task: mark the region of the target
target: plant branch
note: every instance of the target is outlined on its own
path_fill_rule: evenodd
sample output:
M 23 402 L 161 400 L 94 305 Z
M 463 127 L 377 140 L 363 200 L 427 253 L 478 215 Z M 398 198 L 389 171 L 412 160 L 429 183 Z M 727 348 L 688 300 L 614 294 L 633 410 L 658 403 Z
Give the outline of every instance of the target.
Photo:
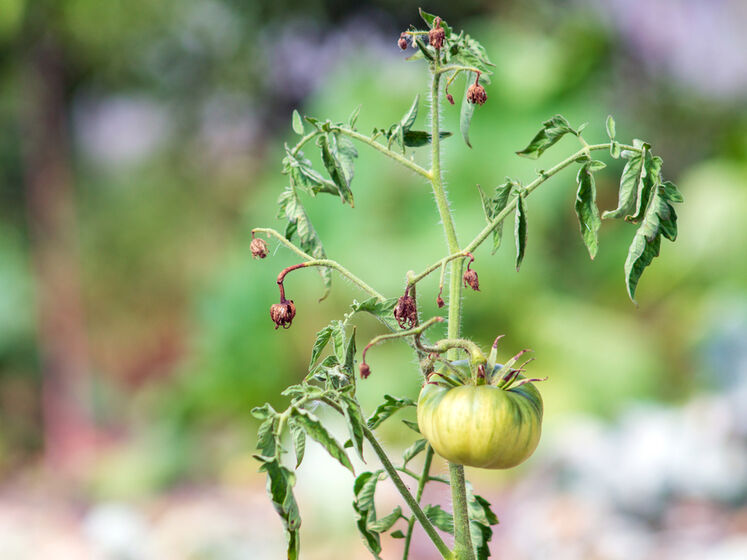
M 419 504 L 421 500 L 425 485 L 430 479 L 429 474 L 434 454 L 432 446 L 428 444 L 426 447 L 426 454 L 421 475 L 420 474 L 416 496 L 416 500 Z M 409 555 L 409 550 L 416 519 L 413 515 L 408 521 L 408 528 L 404 545 L 403 560 L 407 560 Z
M 589 145 L 578 151 L 548 170 L 543 172 L 534 180 L 525 187 L 525 196 L 527 196 L 548 179 L 573 163 L 580 157 L 588 152 L 598 150 L 609 150 L 610 143 L 601 144 Z M 517 199 L 515 196 L 498 215 L 465 247 L 464 252 L 474 252 L 501 222 L 515 209 L 517 203 Z M 639 152 L 642 150 L 633 146 L 625 145 L 620 144 L 620 149 Z
M 347 278 L 362 290 L 372 296 L 377 298 L 382 301 L 385 299 L 384 296 L 369 286 L 362 280 L 348 271 L 345 267 L 335 261 L 327 259 L 312 259 L 285 269 L 278 275 L 278 284 L 281 288 L 286 274 L 297 269 L 311 267 L 324 267 L 336 270 L 342 275 Z
M 322 130 L 316 129 L 301 138 L 295 146 L 291 149 L 291 154 L 295 157 L 303 146 L 308 142 L 318 135 L 322 133 Z
M 455 463 L 449 462 L 449 467 L 454 515 L 454 531 L 455 543 L 454 554 L 457 559 L 467 558 L 474 559 L 474 552 L 472 546 L 470 528 L 470 523 L 468 513 L 464 467 Z M 461 515 L 457 515 L 457 512 L 465 512 Z
M 455 254 L 460 252 L 454 224 L 443 184 L 441 166 L 439 119 L 440 83 L 441 76 L 438 57 L 432 65 L 433 71 L 431 93 L 431 127 L 432 159 L 431 180 L 434 195 L 445 233 L 449 254 Z M 455 524 L 455 557 L 459 560 L 474 560 L 474 555 L 469 528 L 469 516 L 466 500 L 466 490 L 463 467 L 449 462 L 450 478 L 453 498 L 453 513 Z M 449 294 L 448 337 L 455 340 L 459 337 L 461 314 L 461 285 L 462 259 L 454 259 L 451 263 L 451 272 Z M 460 530 L 466 525 L 467 531 Z M 461 477 L 455 476 L 461 471 Z
M 373 139 L 348 128 L 339 126 L 333 126 L 331 130 L 336 131 L 349 137 L 364 143 L 380 152 L 418 174 L 429 180 L 432 179 L 431 173 L 419 165 L 396 152 L 377 142 Z
M 417 336 L 423 333 L 428 328 L 434 324 L 439 322 L 443 322 L 443 318 L 439 316 L 434 316 L 425 322 L 413 328 L 408 330 L 385 334 L 377 336 L 371 340 L 362 352 L 362 362 L 365 363 L 365 357 L 368 350 L 373 346 L 388 340 L 412 336 Z
M 256 233 L 262 233 L 266 234 L 268 238 L 272 237 L 276 238 L 285 246 L 305 260 L 314 260 L 314 257 L 304 252 L 279 232 L 270 228 L 255 228 L 251 230 L 253 234 Z
M 469 257 L 469 252 L 462 251 L 450 255 L 441 259 L 435 263 L 429 266 L 423 271 L 416 275 L 408 275 L 408 286 L 412 286 L 414 285 L 436 270 L 442 267 L 446 264 L 455 259 Z
M 397 472 L 397 468 L 391 462 L 372 431 L 364 422 L 362 426 L 364 436 L 369 442 L 390 478 L 401 495 L 436 547 L 444 558 L 451 560 L 453 556 L 450 550 L 436 530 L 406 486 Z M 330 398 L 323 397 L 318 399 L 328 405 L 339 413 L 344 415 L 344 412 L 340 406 Z
M 482 73 L 482 71 L 474 67 L 459 65 L 449 65 L 438 68 L 437 72 L 441 74 L 450 72 L 451 71 L 467 71 L 472 72 L 478 74 Z

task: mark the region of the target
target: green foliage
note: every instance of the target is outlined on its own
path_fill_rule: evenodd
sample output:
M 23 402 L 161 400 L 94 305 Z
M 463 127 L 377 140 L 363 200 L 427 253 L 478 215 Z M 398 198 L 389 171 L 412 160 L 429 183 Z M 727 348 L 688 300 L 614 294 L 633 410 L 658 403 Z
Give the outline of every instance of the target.
M 515 184 L 512 180 L 508 179 L 505 184 L 495 187 L 495 192 L 493 198 L 488 198 L 482 189 L 478 185 L 478 189 L 481 196 L 482 203 L 487 222 L 491 223 L 506 207 Z M 492 253 L 494 254 L 500 246 L 502 238 L 503 223 L 502 220 L 492 232 L 493 244 Z
M 516 246 L 516 270 L 519 270 L 525 254 L 527 239 L 527 218 L 525 196 L 523 191 L 519 190 L 516 195 L 517 201 L 516 206 L 515 217 L 514 234 Z
M 520 156 L 536 159 L 540 157 L 545 151 L 556 143 L 564 136 L 568 134 L 578 135 L 580 131 L 573 130 L 566 119 L 560 115 L 556 115 L 548 120 L 543 122 L 543 126 L 530 142 L 523 150 L 516 152 Z
M 590 160 L 583 163 L 578 171 L 577 178 L 578 189 L 576 195 L 575 208 L 579 223 L 583 240 L 592 259 L 596 256 L 598 248 L 598 232 L 601 226 L 601 221 L 596 201 L 596 188 L 592 172 L 602 169 L 607 166 L 602 162 Z
M 375 429 L 383 422 L 401 409 L 406 407 L 415 406 L 415 402 L 408 398 L 397 398 L 387 394 L 388 395 L 384 395 L 384 402 L 380 404 L 372 415 L 367 421 L 367 424 L 370 429 Z

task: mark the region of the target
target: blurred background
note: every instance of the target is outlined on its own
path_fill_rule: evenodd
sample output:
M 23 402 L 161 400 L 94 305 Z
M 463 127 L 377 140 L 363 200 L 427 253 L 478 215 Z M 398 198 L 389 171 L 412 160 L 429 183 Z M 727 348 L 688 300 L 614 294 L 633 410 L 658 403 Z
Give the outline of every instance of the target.
M 426 94 L 427 70 L 396 47 L 399 32 L 418 20 L 416 1 L 254 0 L 0 0 L 0 558 L 205 559 L 272 559 L 284 556 L 283 533 L 253 459 L 256 425 L 248 411 L 265 402 L 285 408 L 280 390 L 304 377 L 315 333 L 362 295 L 335 277 L 331 296 L 320 304 L 321 281 L 315 272 L 296 271 L 285 284 L 299 311 L 291 330 L 274 330 L 267 311 L 277 297 L 274 278 L 296 258 L 272 242 L 270 259 L 253 261 L 249 249 L 251 227 L 278 227 L 274 204 L 284 184 L 280 164 L 283 142 L 293 142 L 291 110 L 341 122 L 360 104 L 359 130 L 388 127 L 405 113 L 416 93 Z M 561 112 L 593 142 L 605 141 L 604 119 L 613 113 L 620 141 L 643 138 L 664 158 L 664 174 L 683 191 L 677 244 L 663 241 L 662 254 L 642 276 L 635 308 L 624 291 L 623 264 L 634 226 L 604 222 L 598 259 L 589 262 L 573 211 L 575 169 L 560 174 L 528 200 L 529 243 L 521 273 L 514 271 L 511 237 L 495 257 L 483 246 L 475 257 L 482 292 L 465 295 L 464 333 L 486 347 L 504 332 L 503 358 L 526 346 L 535 351 L 532 374 L 550 377 L 542 386 L 546 409 L 544 437 L 534 458 L 511 472 L 467 470 L 476 490 L 491 501 L 501 521 L 494 535 L 493 556 L 517 559 L 742 559 L 747 557 L 747 43 L 747 5 L 739 0 L 465 0 L 422 5 L 482 41 L 496 66 L 487 104 L 476 111 L 469 150 L 457 135 L 444 142 L 447 181 L 461 239 L 471 239 L 484 222 L 475 184 L 491 189 L 507 175 L 523 181 L 578 148 L 568 137 L 536 163 L 516 157 L 544 120 Z M 443 236 L 427 185 L 361 145 L 353 185 L 355 210 L 323 196 L 306 205 L 330 255 L 389 296 L 399 295 L 408 269 L 419 270 L 444 254 Z M 369 558 L 354 529 L 351 476 L 313 445 L 297 476 L 304 558 Z M 369 414 L 386 393 L 416 398 L 421 378 L 405 345 L 389 344 L 369 353 L 373 376 L 358 386 L 365 411 Z M 596 176 L 601 209 L 614 208 L 622 162 L 599 156 L 610 165 Z M 396 456 L 412 442 L 411 432 L 392 420 L 379 431 Z M 424 315 L 435 314 L 436 277 L 420 287 Z M 365 316 L 358 319 L 358 344 L 381 332 L 377 322 Z M 412 558 L 433 558 L 431 544 L 417 531 Z M 384 559 L 401 557 L 401 542 L 383 536 Z M 458 133 L 458 106 L 444 108 L 444 127 Z M 380 511 L 398 502 L 393 489 L 381 484 Z M 448 506 L 445 488 L 428 488 L 425 499 Z

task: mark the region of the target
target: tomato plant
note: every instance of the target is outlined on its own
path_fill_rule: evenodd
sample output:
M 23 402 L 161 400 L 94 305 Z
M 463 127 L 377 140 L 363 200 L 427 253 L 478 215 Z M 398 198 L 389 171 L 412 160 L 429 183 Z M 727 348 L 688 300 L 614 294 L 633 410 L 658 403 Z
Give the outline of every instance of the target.
M 541 380 L 524 377 L 527 362 L 517 364 L 524 351 L 497 365 L 498 338 L 487 356 L 477 344 L 459 333 L 464 288 L 480 291 L 474 253 L 490 238 L 493 252 L 501 246 L 503 223 L 513 214 L 517 272 L 526 254 L 529 196 L 561 170 L 577 164 L 575 209 L 582 239 L 592 259 L 598 252 L 598 232 L 603 219 L 621 219 L 637 226 L 624 266 L 627 291 L 632 300 L 641 274 L 659 253 L 662 237 L 674 241 L 678 232 L 674 204 L 683 201 L 676 185 L 661 178 L 662 161 L 645 141 L 618 142 L 614 120 L 610 115 L 606 123 L 608 141 L 590 144 L 582 135 L 585 125 L 574 127 L 560 114 L 547 120 L 518 156 L 537 159 L 565 136 L 577 137 L 580 148 L 527 182 L 509 178 L 488 194 L 477 188 L 487 223 L 471 241 L 460 244 L 445 188 L 441 161 L 442 141 L 452 135 L 440 126 L 444 98 L 453 105 L 455 95 L 448 90 L 463 76 L 459 132 L 468 147 L 472 116 L 487 102 L 492 64 L 482 44 L 464 32 L 457 33 L 443 19 L 420 10 L 427 29 L 409 28 L 395 41 L 401 50 L 414 49 L 409 59 L 425 63 L 430 71 L 429 130 L 417 130 L 419 94 L 399 122 L 364 135 L 356 126 L 359 108 L 343 123 L 292 113 L 292 128 L 300 137 L 294 146 L 285 146 L 283 170 L 288 182 L 278 201 L 285 229 L 254 228 L 250 250 L 256 259 L 269 256 L 266 239 L 277 242 L 302 261 L 282 269 L 278 276 L 279 302 L 271 306 L 270 317 L 276 327 L 290 328 L 303 303 L 286 298 L 284 279 L 292 272 L 314 267 L 321 273 L 325 298 L 331 286 L 332 271 L 342 275 L 366 296 L 353 301 L 350 312 L 322 327 L 311 350 L 308 371 L 303 381 L 284 390 L 291 404 L 282 412 L 267 404 L 252 411 L 260 421 L 256 458 L 267 475 L 267 491 L 283 523 L 288 542 L 288 558 L 297 558 L 300 550 L 299 529 L 302 520 L 293 492 L 296 470 L 303 461 L 307 438 L 315 440 L 338 462 L 353 473 L 348 448 L 363 458 L 365 449 L 373 451 L 381 467 L 357 474 L 353 484 L 355 521 L 364 543 L 377 559 L 383 532 L 404 540 L 403 558 L 407 558 L 415 524 L 420 523 L 441 557 L 467 560 L 487 558 L 495 517 L 487 500 L 475 494 L 465 480 L 464 465 L 486 468 L 510 468 L 529 458 L 539 442 L 543 403 L 535 384 Z M 305 197 L 329 194 L 354 207 L 352 184 L 358 145 L 368 147 L 429 182 L 446 240 L 446 254 L 420 271 L 405 274 L 403 294 L 388 298 L 337 261 L 329 258 L 304 206 Z M 384 396 L 384 401 L 367 419 L 356 396 L 356 361 L 361 380 L 373 375 L 365 355 L 375 345 L 392 340 L 406 341 L 417 356 L 424 385 L 417 403 L 408 397 Z M 423 436 L 404 452 L 401 465 L 397 467 L 374 433 L 378 426 L 399 410 L 417 406 L 417 422 L 406 425 Z M 599 151 L 627 161 L 621 175 L 617 208 L 599 214 L 594 174 L 606 165 L 591 156 Z M 434 299 L 440 309 L 448 304 L 447 317 L 420 318 L 417 289 L 420 281 L 439 271 L 439 290 Z M 379 319 L 386 332 L 372 339 L 359 354 L 353 324 L 358 313 L 368 313 Z M 407 510 L 399 506 L 383 516 L 375 509 L 374 496 L 378 483 L 388 479 L 400 493 Z M 343 444 L 333 437 L 313 410 L 321 404 L 344 417 L 350 438 Z M 425 485 L 433 481 L 450 484 L 454 512 L 421 502 Z M 449 461 L 449 480 L 431 474 L 432 459 L 436 451 Z M 433 342 L 426 338 L 431 325 L 447 321 L 447 337 Z M 430 168 L 423 167 L 409 156 L 413 149 L 430 148 Z M 319 172 L 302 151 L 315 144 L 324 170 Z M 417 455 L 424 457 L 419 474 L 406 467 Z M 454 547 L 448 548 L 437 529 L 454 534 Z M 415 479 L 416 493 L 411 493 L 401 476 Z M 466 353 L 466 362 L 456 359 Z

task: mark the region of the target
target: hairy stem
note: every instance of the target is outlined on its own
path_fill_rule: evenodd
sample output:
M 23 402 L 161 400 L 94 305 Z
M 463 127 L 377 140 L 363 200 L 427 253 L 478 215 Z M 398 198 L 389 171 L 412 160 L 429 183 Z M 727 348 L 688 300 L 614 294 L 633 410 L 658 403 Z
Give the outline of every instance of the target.
M 443 318 L 439 316 L 435 316 L 418 326 L 408 330 L 385 334 L 377 336 L 370 341 L 364 349 L 362 353 L 362 360 L 365 364 L 365 357 L 368 350 L 373 346 L 392 339 L 407 337 L 412 336 L 417 336 L 423 333 L 429 327 L 438 322 L 442 322 Z
M 345 127 L 334 127 L 331 129 L 366 144 L 394 160 L 411 170 L 429 180 L 431 180 L 431 173 L 422 167 L 398 153 L 377 142 L 373 139 L 367 136 Z
M 441 165 L 439 120 L 440 82 L 441 75 L 438 59 L 434 62 L 431 93 L 431 115 L 432 159 L 431 180 L 434 195 L 445 233 L 449 254 L 455 254 L 460 252 L 454 224 L 443 184 Z M 449 463 L 455 522 L 455 557 L 460 560 L 473 560 L 474 556 L 469 529 L 469 517 L 466 500 L 466 490 L 463 466 Z M 459 337 L 461 314 L 461 285 L 462 259 L 454 259 L 451 264 L 451 273 L 449 295 L 448 330 L 448 338 L 455 339 Z M 465 525 L 468 531 L 462 530 Z
M 347 270 L 344 266 L 332 260 L 326 259 L 317 259 L 309 258 L 309 260 L 299 264 L 288 267 L 279 274 L 277 282 L 281 288 L 287 273 L 301 268 L 314 267 L 323 267 L 335 270 L 348 279 L 363 291 L 376 298 L 382 301 L 386 299 L 384 296 Z
M 389 476 L 397 489 L 411 510 L 414 516 L 420 523 L 443 557 L 449 559 L 453 558 L 453 555 L 421 508 L 418 503 L 421 496 L 420 494 L 417 500 L 412 496 L 373 433 L 368 427 L 364 425 L 364 435 L 371 445 Z
M 392 463 L 373 432 L 364 422 L 362 425 L 364 437 L 366 438 L 382 464 L 382 465 L 402 497 L 411 510 L 416 519 L 421 523 L 425 531 L 441 554 L 443 558 L 450 560 L 454 557 L 449 549 L 421 508 L 406 486 L 397 472 L 397 468 Z M 341 414 L 345 414 L 340 406 L 331 399 L 323 397 L 320 400 Z
M 420 474 L 416 496 L 416 501 L 420 504 L 425 485 L 430 479 L 429 475 L 434 453 L 433 448 L 429 445 L 427 445 L 425 459 L 421 475 Z M 416 519 L 413 515 L 408 522 L 408 527 L 404 545 L 403 560 L 407 560 L 409 555 L 409 550 Z
M 449 466 L 454 514 L 454 535 L 455 539 L 454 556 L 458 559 L 474 559 L 474 552 L 472 546 L 467 503 L 464 467 L 450 462 Z M 464 511 L 463 515 L 457 516 L 457 511 Z

